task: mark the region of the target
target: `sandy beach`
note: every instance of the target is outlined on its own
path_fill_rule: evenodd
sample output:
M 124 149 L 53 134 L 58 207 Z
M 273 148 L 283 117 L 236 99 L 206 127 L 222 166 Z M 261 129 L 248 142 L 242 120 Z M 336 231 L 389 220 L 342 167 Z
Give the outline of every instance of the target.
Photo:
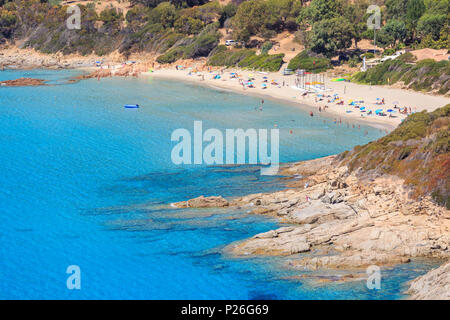
M 365 106 L 367 110 L 373 110 L 382 109 L 386 111 L 393 108 L 395 104 L 400 108 L 407 107 L 413 112 L 419 112 L 423 110 L 431 111 L 450 103 L 450 98 L 443 96 L 431 95 L 407 90 L 381 86 L 373 86 L 361 85 L 349 82 L 332 82 L 330 77 L 325 77 L 325 86 L 328 91 L 322 92 L 324 96 L 322 102 L 316 94 L 310 94 L 303 96 L 303 91 L 295 88 L 295 75 L 284 76 L 279 73 L 264 73 L 231 69 L 222 72 L 218 71 L 191 73 L 189 69 L 179 70 L 171 67 L 150 72 L 144 72 L 141 76 L 170 79 L 180 81 L 187 81 L 220 89 L 230 90 L 237 93 L 272 98 L 295 104 L 310 111 L 315 115 L 322 113 L 334 118 L 338 121 L 352 120 L 356 122 L 362 122 L 390 131 L 396 127 L 407 116 L 402 114 L 396 108 L 392 118 L 388 116 L 367 115 L 367 112 L 361 112 L 357 107 L 348 105 L 349 100 L 364 101 L 360 106 Z M 236 78 L 229 78 L 232 71 L 240 75 L 243 79 L 254 78 L 254 88 L 243 87 Z M 334 102 L 328 102 L 328 95 L 332 96 L 336 93 L 345 105 L 338 105 Z M 268 77 L 267 89 L 262 89 L 263 77 Z M 385 105 L 376 104 L 377 98 L 385 100 Z M 270 84 L 272 80 L 278 81 L 278 86 Z M 216 74 L 221 74 L 221 79 L 213 79 Z M 322 111 L 318 112 L 320 107 Z
M 364 123 L 388 131 L 394 129 L 407 115 L 399 113 L 399 109 L 394 109 L 395 104 L 400 108 L 408 107 L 413 112 L 419 112 L 423 110 L 431 111 L 450 103 L 450 97 L 427 94 L 409 90 L 385 86 L 377 86 L 361 85 L 349 82 L 332 82 L 332 76 L 324 76 L 326 91 L 322 92 L 323 96 L 318 96 L 315 92 L 303 96 L 304 90 L 295 88 L 296 75 L 284 76 L 281 71 L 269 73 L 236 69 L 221 69 L 217 67 L 211 67 L 211 71 L 207 71 L 207 67 L 204 60 L 195 61 L 191 60 L 186 60 L 178 62 L 186 67 L 182 70 L 176 70 L 176 63 L 166 67 L 156 63 L 153 54 L 129 57 L 137 63 L 130 65 L 125 65 L 117 54 L 113 54 L 106 57 L 70 55 L 65 57 L 59 54 L 49 55 L 43 54 L 31 49 L 20 49 L 12 45 L 9 49 L 3 48 L 0 52 L 0 65 L 27 69 L 32 68 L 72 68 L 81 69 L 95 77 L 138 75 L 144 77 L 162 78 L 180 81 L 187 81 L 223 90 L 230 90 L 237 93 L 275 99 L 295 105 L 311 112 L 316 116 L 320 114 L 340 122 L 350 121 L 354 123 Z M 241 85 L 239 79 L 230 77 L 231 72 L 237 73 L 241 79 L 246 80 L 251 76 L 255 88 L 249 88 Z M 337 101 L 329 102 L 336 95 L 343 101 L 343 105 L 337 105 Z M 377 116 L 374 111 L 381 108 L 387 116 Z M 349 100 L 364 101 L 356 106 L 349 105 Z M 97 60 L 103 61 L 102 68 L 93 66 Z M 385 101 L 385 105 L 376 105 L 377 98 Z M 265 77 L 267 78 L 266 89 L 261 89 Z M 389 118 L 388 109 L 396 110 Z M 365 111 L 361 112 L 358 106 L 365 106 Z M 213 79 L 216 74 L 220 74 L 220 79 Z M 279 85 L 271 85 L 272 80 L 276 81 Z M 368 115 L 368 110 L 372 110 L 372 114 Z

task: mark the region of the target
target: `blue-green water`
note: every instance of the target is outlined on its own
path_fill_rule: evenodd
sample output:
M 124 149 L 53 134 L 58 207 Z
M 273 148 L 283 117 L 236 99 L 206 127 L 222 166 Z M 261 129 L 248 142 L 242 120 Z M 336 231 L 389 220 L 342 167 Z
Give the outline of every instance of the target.
M 363 282 L 314 286 L 288 278 L 299 274 L 280 268 L 283 259 L 229 259 L 220 254 L 220 249 L 230 243 L 276 227 L 277 221 L 232 210 L 172 210 L 167 204 L 201 195 L 218 195 L 231 196 L 278 189 L 281 185 L 277 177 L 261 177 L 258 168 L 246 166 L 229 168 L 198 166 L 175 166 L 169 156 L 174 143 L 169 140 L 173 130 L 179 128 L 192 129 L 194 120 L 203 120 L 203 128 L 273 128 L 276 123 L 280 129 L 280 158 L 282 162 L 315 158 L 340 152 L 358 144 L 363 144 L 382 135 L 378 129 L 333 124 L 332 119 L 318 117 L 310 118 L 308 113 L 296 107 L 266 100 L 263 112 L 254 111 L 259 99 L 176 82 L 147 79 L 105 79 L 66 84 L 65 80 L 78 73 L 73 71 L 35 71 L 0 71 L 0 80 L 28 77 L 48 79 L 52 85 L 41 87 L 0 88 L 0 299 L 249 299 L 400 298 L 405 282 L 428 268 L 427 264 L 419 263 L 384 271 L 387 276 L 381 291 L 369 291 Z M 66 286 L 66 267 L 77 264 L 81 269 L 81 290 L 68 290 Z M 140 103 L 141 109 L 124 109 L 123 104 Z

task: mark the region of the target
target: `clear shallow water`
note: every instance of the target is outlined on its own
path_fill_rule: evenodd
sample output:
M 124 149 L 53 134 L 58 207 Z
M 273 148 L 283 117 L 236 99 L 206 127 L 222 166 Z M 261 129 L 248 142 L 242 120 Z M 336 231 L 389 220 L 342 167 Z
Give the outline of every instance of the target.
M 431 265 L 419 262 L 388 271 L 385 289 L 375 293 L 367 290 L 363 282 L 314 286 L 298 280 L 285 280 L 297 274 L 279 267 L 283 259 L 229 259 L 220 254 L 220 249 L 230 243 L 276 227 L 277 221 L 232 210 L 194 210 L 176 211 L 168 207 L 168 203 L 203 195 L 218 195 L 230 196 L 279 189 L 281 184 L 276 177 L 261 177 L 258 168 L 244 166 L 229 168 L 197 166 L 174 166 L 169 157 L 174 144 L 170 140 L 171 132 L 177 128 L 193 129 L 193 120 L 203 120 L 204 128 L 273 128 L 275 122 L 280 129 L 280 158 L 282 162 L 315 158 L 336 153 L 382 136 L 379 130 L 364 126 L 360 129 L 334 124 L 332 119 L 313 117 L 296 107 L 266 100 L 263 113 L 253 110 L 259 103 L 259 99 L 176 82 L 147 79 L 109 79 L 84 81 L 65 85 L 65 81 L 77 71 L 0 71 L 0 80 L 30 77 L 49 79 L 52 87 L 0 88 L 0 299 L 249 299 L 400 298 L 405 282 L 428 269 Z M 65 269 L 70 265 L 81 266 L 81 290 L 67 290 Z M 122 108 L 127 103 L 139 103 L 143 108 L 134 110 Z

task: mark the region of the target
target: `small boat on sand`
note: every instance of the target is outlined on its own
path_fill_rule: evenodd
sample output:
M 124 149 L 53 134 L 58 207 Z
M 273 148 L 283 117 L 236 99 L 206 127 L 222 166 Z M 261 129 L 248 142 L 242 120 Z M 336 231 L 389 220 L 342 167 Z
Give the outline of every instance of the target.
M 138 108 L 141 107 L 137 104 L 127 104 L 123 107 L 126 108 Z

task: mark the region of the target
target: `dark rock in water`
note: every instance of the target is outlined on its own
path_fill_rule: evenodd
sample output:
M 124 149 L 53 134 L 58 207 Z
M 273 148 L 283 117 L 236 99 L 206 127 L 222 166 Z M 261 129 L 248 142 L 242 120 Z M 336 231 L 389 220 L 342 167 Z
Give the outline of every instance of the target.
M 249 300 L 278 300 L 277 296 L 272 294 L 258 293 L 254 293 L 250 292 L 251 296 L 249 296 Z

